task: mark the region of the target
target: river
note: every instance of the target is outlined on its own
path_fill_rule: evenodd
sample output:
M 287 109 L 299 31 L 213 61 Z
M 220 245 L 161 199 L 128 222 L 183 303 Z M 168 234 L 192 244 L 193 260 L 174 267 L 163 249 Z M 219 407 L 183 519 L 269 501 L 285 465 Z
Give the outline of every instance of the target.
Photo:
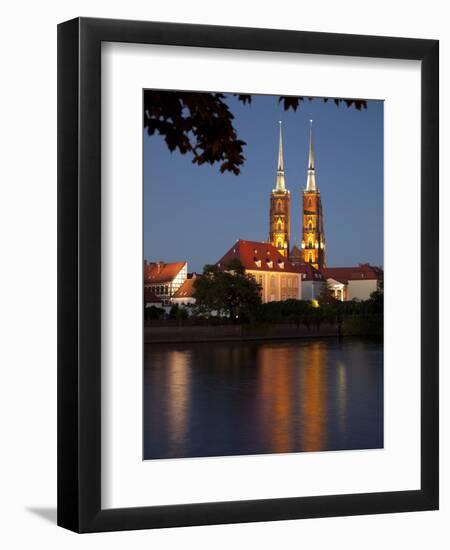
M 146 345 L 144 351 L 144 459 L 242 455 L 266 453 L 284 453 L 379 448 L 383 448 L 383 347 L 381 342 L 361 339 L 325 339 L 254 342 L 219 342 L 173 345 Z

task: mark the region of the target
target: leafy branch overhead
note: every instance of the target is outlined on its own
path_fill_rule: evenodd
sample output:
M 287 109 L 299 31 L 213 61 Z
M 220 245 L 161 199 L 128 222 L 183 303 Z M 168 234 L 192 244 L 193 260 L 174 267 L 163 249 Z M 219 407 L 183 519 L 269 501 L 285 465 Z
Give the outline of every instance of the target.
M 234 116 L 226 102 L 226 95 L 222 93 L 162 91 L 145 90 L 144 95 L 144 127 L 149 135 L 159 134 L 163 136 L 170 151 L 178 150 L 181 154 L 191 154 L 193 163 L 198 165 L 220 163 L 220 172 L 231 172 L 238 175 L 245 160 L 243 153 L 245 142 L 239 138 L 233 123 Z M 314 99 L 297 96 L 280 96 L 278 101 L 283 105 L 285 112 L 292 108 L 295 112 L 305 99 Z M 349 107 L 354 107 L 359 110 L 368 107 L 365 100 L 336 98 L 332 100 L 338 105 L 343 102 Z M 232 94 L 245 105 L 251 103 L 253 97 L 248 94 Z M 323 98 L 326 103 L 329 98 Z

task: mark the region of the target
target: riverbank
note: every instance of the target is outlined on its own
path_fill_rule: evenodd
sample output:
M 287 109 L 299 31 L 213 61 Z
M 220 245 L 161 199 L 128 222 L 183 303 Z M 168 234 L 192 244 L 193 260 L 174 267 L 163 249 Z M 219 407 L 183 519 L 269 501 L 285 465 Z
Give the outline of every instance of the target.
M 284 339 L 303 339 L 345 336 L 382 336 L 382 318 L 375 316 L 365 317 L 359 315 L 357 319 L 352 316 L 344 318 L 342 324 L 325 322 L 307 326 L 303 324 L 287 323 L 249 325 L 235 325 L 231 324 L 219 325 L 158 324 L 147 324 L 144 328 L 144 344 L 204 342 L 249 341 Z
M 220 341 L 245 341 L 275 339 L 289 339 L 334 336 L 338 336 L 338 329 L 337 325 L 324 324 L 319 328 L 312 328 L 308 329 L 302 326 L 288 325 L 229 325 L 207 326 L 166 326 L 144 327 L 144 343 L 165 343 L 167 342 L 178 343 Z

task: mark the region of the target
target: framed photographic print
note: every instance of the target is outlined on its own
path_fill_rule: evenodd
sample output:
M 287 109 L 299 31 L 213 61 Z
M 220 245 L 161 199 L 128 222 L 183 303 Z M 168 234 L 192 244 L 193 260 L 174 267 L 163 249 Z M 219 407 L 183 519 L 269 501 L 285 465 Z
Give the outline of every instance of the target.
M 426 40 L 148 22 L 80 18 L 58 25 L 58 525 L 79 532 L 88 532 L 427 510 L 438 509 L 438 41 Z

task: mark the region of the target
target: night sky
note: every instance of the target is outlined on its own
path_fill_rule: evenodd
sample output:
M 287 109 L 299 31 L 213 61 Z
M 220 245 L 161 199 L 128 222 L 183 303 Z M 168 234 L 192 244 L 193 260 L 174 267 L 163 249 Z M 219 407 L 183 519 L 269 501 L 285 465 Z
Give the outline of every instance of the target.
M 205 263 L 214 263 L 239 239 L 265 241 L 268 237 L 270 192 L 275 186 L 278 145 L 278 120 L 283 122 L 283 146 L 286 186 L 291 192 L 291 247 L 301 241 L 301 196 L 306 183 L 309 125 L 309 118 L 313 119 L 313 140 L 315 151 L 316 182 L 321 192 L 326 242 L 326 263 L 328 267 L 350 266 L 365 262 L 383 266 L 383 101 L 369 101 L 367 110 L 358 111 L 343 104 L 337 107 L 333 102 L 316 99 L 302 103 L 297 111 L 285 112 L 278 102 L 278 96 L 254 96 L 251 105 L 243 105 L 230 95 L 227 101 L 235 117 L 234 124 L 239 137 L 247 143 L 244 149 L 245 163 L 239 176 L 219 173 L 219 164 L 198 166 L 192 163 L 192 156 L 169 151 L 160 135 L 144 135 L 144 257 L 151 261 L 188 261 L 188 270 L 201 272 Z

